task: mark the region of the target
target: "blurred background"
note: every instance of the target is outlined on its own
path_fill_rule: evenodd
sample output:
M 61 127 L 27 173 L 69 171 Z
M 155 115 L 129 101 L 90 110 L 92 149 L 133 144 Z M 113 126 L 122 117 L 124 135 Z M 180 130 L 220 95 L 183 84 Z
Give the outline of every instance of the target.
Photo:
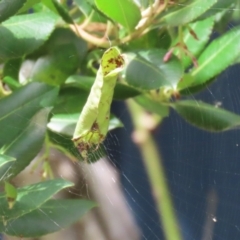
M 185 240 L 225 240 L 230 239 L 235 240 L 240 239 L 240 158 L 239 150 L 240 140 L 238 129 L 222 133 L 211 133 L 195 128 L 187 123 L 172 111 L 170 117 L 166 118 L 153 134 L 158 143 L 159 149 L 163 159 L 168 183 L 170 188 L 175 210 L 180 222 L 183 236 Z M 115 103 L 113 106 L 113 111 L 124 123 L 124 128 L 114 130 L 112 134 L 116 135 L 119 142 L 120 149 L 113 144 L 108 149 L 117 149 L 112 153 L 121 173 L 121 180 L 127 200 L 132 209 L 137 222 L 142 231 L 142 239 L 147 239 L 151 240 L 160 239 L 164 239 L 161 226 L 158 218 L 157 211 L 151 196 L 151 191 L 138 150 L 131 141 L 131 132 L 133 131 L 127 109 L 122 103 Z M 221 75 L 215 83 L 210 86 L 204 91 L 194 96 L 195 98 L 224 108 L 239 114 L 240 112 L 240 69 L 238 65 L 230 68 Z

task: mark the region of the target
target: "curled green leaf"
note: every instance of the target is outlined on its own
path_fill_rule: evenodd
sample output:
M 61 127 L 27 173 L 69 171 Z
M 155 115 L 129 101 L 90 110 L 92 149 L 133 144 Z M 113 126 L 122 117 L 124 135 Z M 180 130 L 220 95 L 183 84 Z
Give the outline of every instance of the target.
M 110 115 L 110 105 L 112 101 L 113 96 L 114 88 L 116 84 L 118 73 L 121 71 L 124 64 L 124 60 L 119 51 L 116 47 L 112 47 L 107 50 L 103 55 L 99 69 L 94 83 L 92 87 L 86 103 L 84 106 L 79 118 L 73 137 L 73 141 L 75 145 L 78 149 L 84 159 L 86 159 L 89 151 L 97 148 L 101 142 L 105 139 L 108 130 Z

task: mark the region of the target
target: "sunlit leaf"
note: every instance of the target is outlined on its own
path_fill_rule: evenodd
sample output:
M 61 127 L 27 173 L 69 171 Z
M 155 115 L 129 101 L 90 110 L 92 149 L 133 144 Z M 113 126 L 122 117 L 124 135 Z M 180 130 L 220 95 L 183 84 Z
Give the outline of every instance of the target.
M 139 9 L 132 0 L 110 0 L 112 1 L 106 0 L 95 0 L 95 5 L 96 3 L 97 8 L 110 18 L 115 21 L 119 23 L 129 30 L 130 31 L 132 31 L 135 27 L 141 18 L 140 10 Z
M 201 84 L 209 80 L 214 77 L 220 73 L 233 63 L 234 63 L 236 58 L 240 56 L 240 46 L 239 42 L 240 34 L 240 27 L 235 27 L 222 36 L 214 40 L 210 44 L 199 57 L 198 62 L 199 65 L 198 68 L 194 69 L 191 74 L 195 78 L 194 85 Z
M 190 0 L 182 4 L 178 5 L 177 3 L 175 8 L 171 8 L 161 19 L 160 17 L 160 24 L 169 26 L 173 27 L 174 26 L 180 26 L 188 23 L 191 22 L 200 16 L 210 8 L 218 1 L 216 0 Z
M 38 48 L 47 40 L 54 28 L 56 21 L 58 17 L 51 13 L 47 13 L 41 12 L 43 13 L 36 13 L 16 16 L 12 17 L 3 23 L 0 27 L 1 44 L 0 53 L 0 60 L 5 60 L 11 58 L 16 58 L 28 54 L 32 52 Z

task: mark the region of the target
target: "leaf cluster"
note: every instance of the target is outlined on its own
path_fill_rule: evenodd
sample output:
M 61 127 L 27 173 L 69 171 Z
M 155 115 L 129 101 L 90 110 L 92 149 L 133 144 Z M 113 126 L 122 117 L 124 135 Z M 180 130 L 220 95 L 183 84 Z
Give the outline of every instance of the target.
M 0 178 L 6 190 L 0 194 L 1 207 L 0 230 L 6 234 L 25 237 L 36 237 L 56 231 L 76 221 L 96 204 L 83 200 L 53 200 L 49 198 L 62 189 L 71 186 L 70 182 L 60 179 L 51 180 L 17 189 L 9 182 L 19 173 L 28 166 L 44 145 L 47 150 L 52 147 L 59 149 L 69 156 L 80 157 L 71 140 L 78 117 L 86 101 L 95 77 L 101 56 L 105 48 L 115 45 L 120 48 L 126 61 L 126 65 L 116 85 L 113 98 L 118 101 L 132 98 L 148 111 L 158 115 L 162 118 L 167 117 L 171 108 L 192 125 L 208 131 L 223 131 L 239 127 L 240 123 L 240 116 L 223 109 L 195 100 L 192 95 L 205 88 L 215 80 L 217 76 L 230 66 L 239 63 L 240 55 L 240 46 L 238 42 L 240 35 L 240 27 L 234 27 L 226 31 L 227 22 L 235 18 L 233 9 L 237 6 L 238 0 L 171 0 L 110 0 L 76 0 L 72 1 L 42 0 L 0 0 L 0 34 L 1 38 L 0 53 Z M 95 161 L 104 154 L 104 148 L 100 148 L 90 156 L 89 161 Z M 112 115 L 109 130 L 122 126 L 121 122 Z M 219 36 L 212 39 L 212 35 L 217 32 Z M 46 152 L 43 159 L 48 157 Z

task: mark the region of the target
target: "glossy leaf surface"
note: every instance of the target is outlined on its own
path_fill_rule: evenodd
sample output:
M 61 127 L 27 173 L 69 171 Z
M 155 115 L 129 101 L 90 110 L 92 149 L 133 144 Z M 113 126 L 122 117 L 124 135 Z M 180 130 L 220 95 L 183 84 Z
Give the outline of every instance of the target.
M 169 87 L 175 89 L 177 85 L 178 81 L 179 81 L 183 74 L 183 69 L 181 64 L 176 57 L 173 56 L 167 63 L 163 59 L 166 53 L 166 50 L 158 49 L 150 49 L 152 50 L 138 52 L 135 54 L 130 54 L 128 58 L 129 58 L 129 63 L 126 69 L 125 77 L 127 82 L 131 85 L 137 88 L 146 90 L 157 89 L 161 87 Z
M 91 209 L 97 205 L 91 201 L 74 199 L 68 200 L 50 200 L 43 204 L 40 208 L 33 211 L 9 222 L 7 226 L 4 230 L 6 234 L 14 236 L 29 237 L 39 237 L 62 229 L 67 227 L 73 223 L 77 221 L 87 212 Z M 26 232 L 26 226 L 28 227 Z
M 212 131 L 215 132 L 228 130 L 233 129 L 235 129 L 240 126 L 240 116 L 223 109 L 215 107 L 211 105 L 205 103 L 193 101 L 191 100 L 187 100 L 183 101 L 179 101 L 173 104 L 172 105 L 172 106 L 186 121 L 195 126 L 203 129 L 208 131 Z
M 55 194 L 65 188 L 74 185 L 70 182 L 66 181 L 62 179 L 56 179 L 54 180 L 46 181 L 31 185 L 18 189 L 18 193 L 17 200 L 13 208 L 9 210 L 8 206 L 7 201 L 4 193 L 0 194 L 0 201 L 1 205 L 0 214 L 2 221 L 0 224 L 0 231 L 2 232 L 6 229 L 11 227 L 8 221 L 13 220 L 26 214 L 38 208 Z

